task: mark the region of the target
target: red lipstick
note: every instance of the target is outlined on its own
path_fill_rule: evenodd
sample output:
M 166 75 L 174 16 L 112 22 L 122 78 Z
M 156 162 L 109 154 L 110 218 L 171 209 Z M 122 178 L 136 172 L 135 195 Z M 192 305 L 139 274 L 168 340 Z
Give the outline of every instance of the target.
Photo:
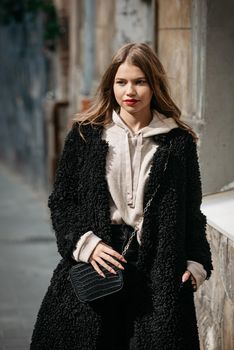
M 127 99 L 123 101 L 125 104 L 129 105 L 133 105 L 137 103 L 139 101 L 135 99 Z

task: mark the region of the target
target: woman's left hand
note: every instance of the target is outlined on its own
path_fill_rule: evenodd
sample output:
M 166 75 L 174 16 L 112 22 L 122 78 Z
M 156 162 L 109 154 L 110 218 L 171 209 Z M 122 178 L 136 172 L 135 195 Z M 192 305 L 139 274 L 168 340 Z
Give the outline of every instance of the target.
M 182 277 L 182 281 L 183 283 L 187 281 L 190 277 L 191 278 L 193 290 L 196 291 L 197 289 L 196 279 L 194 277 L 191 273 L 190 271 L 186 270 Z

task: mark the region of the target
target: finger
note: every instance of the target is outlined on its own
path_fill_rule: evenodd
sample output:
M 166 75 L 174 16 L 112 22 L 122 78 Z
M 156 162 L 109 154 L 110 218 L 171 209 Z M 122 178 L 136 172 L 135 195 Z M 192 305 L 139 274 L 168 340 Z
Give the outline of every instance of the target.
M 93 260 L 92 259 L 91 263 L 94 268 L 98 273 L 100 275 L 105 278 L 105 274 L 102 272 L 97 263 Z
M 191 276 L 191 272 L 187 270 L 187 272 L 186 270 L 182 277 L 182 281 L 183 283 L 187 281 L 190 277 Z
M 96 257 L 96 261 L 110 272 L 114 274 L 116 274 L 116 271 L 107 264 L 106 264 L 104 260 L 103 261 L 100 257 Z
M 102 251 L 108 254 L 113 256 L 119 260 L 124 261 L 122 262 L 127 262 L 125 258 L 120 254 L 109 246 L 106 245 L 102 247 L 105 248 Z
M 125 269 L 124 268 L 117 260 L 113 258 L 109 255 L 103 252 L 100 255 L 100 257 L 110 262 L 117 267 L 121 269 Z

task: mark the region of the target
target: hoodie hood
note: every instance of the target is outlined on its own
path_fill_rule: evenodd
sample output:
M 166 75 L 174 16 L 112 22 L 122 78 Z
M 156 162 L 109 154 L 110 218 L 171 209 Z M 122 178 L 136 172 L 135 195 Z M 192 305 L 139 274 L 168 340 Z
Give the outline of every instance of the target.
M 148 125 L 144 127 L 135 133 L 131 131 L 131 130 L 124 121 L 119 115 L 116 111 L 113 111 L 112 118 L 114 124 L 119 127 L 130 133 L 132 136 L 141 134 L 143 139 L 144 138 L 149 137 L 159 134 L 166 133 L 175 128 L 179 126 L 173 118 L 168 118 L 161 114 L 155 112 L 151 121 Z M 162 120 L 159 119 L 158 115 L 159 115 Z
M 127 205 L 134 209 L 135 205 L 138 186 L 142 179 L 141 172 L 145 172 L 146 163 L 149 156 L 156 148 L 157 147 L 152 140 L 152 136 L 168 132 L 174 128 L 178 127 L 178 125 L 173 118 L 167 118 L 161 114 L 160 117 L 161 121 L 155 112 L 150 123 L 135 133 L 131 130 L 120 116 L 113 110 L 112 119 L 113 123 L 109 127 L 109 134 L 111 142 L 113 142 L 117 145 L 117 153 L 116 158 L 119 157 L 119 164 L 121 164 L 121 169 L 116 169 L 111 175 L 109 179 L 112 181 L 111 177 L 121 179 L 121 180 L 115 182 L 120 185 L 125 185 L 126 189 L 125 194 Z

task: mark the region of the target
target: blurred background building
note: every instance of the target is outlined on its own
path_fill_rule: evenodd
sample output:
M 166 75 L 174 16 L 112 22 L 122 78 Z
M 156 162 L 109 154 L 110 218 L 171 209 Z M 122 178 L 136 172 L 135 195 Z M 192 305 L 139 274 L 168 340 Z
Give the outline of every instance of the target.
M 53 178 L 56 161 L 61 150 L 63 139 L 74 113 L 87 108 L 102 75 L 116 49 L 126 42 L 146 42 L 155 49 L 164 65 L 169 77 L 173 96 L 182 111 L 182 118 L 193 126 L 200 136 L 201 167 L 204 193 L 216 192 L 233 181 L 234 165 L 232 154 L 234 147 L 233 99 L 234 83 L 234 47 L 233 43 L 234 27 L 233 23 L 234 7 L 232 0 L 157 0 L 90 0 L 18 1 L 2 1 L 1 10 L 0 56 L 1 90 L 0 98 L 1 108 L 1 127 L 0 131 L 1 159 L 29 180 L 34 187 L 46 188 Z
M 207 197 L 207 205 L 204 209 L 210 210 L 209 200 L 218 203 L 218 207 L 230 212 L 230 206 L 226 207 L 224 203 L 233 203 L 234 163 L 233 159 L 234 145 L 234 20 L 234 0 L 74 0 L 4 1 L 0 4 L 0 74 L 1 78 L 0 95 L 0 160 L 11 169 L 20 174 L 33 188 L 47 193 L 53 181 L 57 162 L 63 146 L 63 141 L 75 113 L 87 108 L 103 73 L 116 49 L 126 42 L 146 42 L 154 48 L 168 73 L 172 95 L 182 111 L 182 119 L 190 124 L 200 136 L 199 149 L 203 191 L 204 195 L 216 193 L 216 197 Z M 202 334 L 201 349 L 234 350 L 234 261 L 234 235 L 230 215 L 224 219 L 230 224 L 227 228 L 209 221 L 208 234 L 214 252 L 216 272 L 208 291 L 205 284 L 197 294 L 196 300 Z M 229 197 L 217 197 L 217 193 L 227 189 Z

